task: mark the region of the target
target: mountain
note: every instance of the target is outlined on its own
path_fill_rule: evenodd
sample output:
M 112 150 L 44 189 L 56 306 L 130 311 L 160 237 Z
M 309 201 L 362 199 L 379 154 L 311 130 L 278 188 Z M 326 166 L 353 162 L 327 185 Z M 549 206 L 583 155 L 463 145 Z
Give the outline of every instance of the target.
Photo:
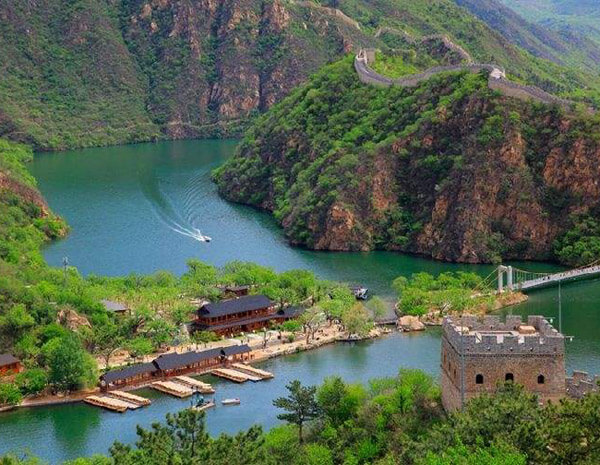
M 542 27 L 549 28 L 566 33 L 573 33 L 584 36 L 600 44 L 600 4 L 595 0 L 500 0 L 506 5 L 526 18 L 541 25 Z
M 440 73 L 412 88 L 377 88 L 359 82 L 350 57 L 325 68 L 298 90 L 260 118 L 247 134 L 234 157 L 214 173 L 219 191 L 225 198 L 273 212 L 293 244 L 321 250 L 395 250 L 426 255 L 441 260 L 476 263 L 510 259 L 551 259 L 572 260 L 576 244 L 588 240 L 600 244 L 594 218 L 600 210 L 600 192 L 597 180 L 600 175 L 600 117 L 566 112 L 557 107 L 505 97 L 489 89 L 483 74 Z
M 32 144 L 40 150 L 138 141 L 162 137 L 174 138 L 219 135 L 237 126 L 258 111 L 264 110 L 325 63 L 347 52 L 355 42 L 369 43 L 355 23 L 331 10 L 309 3 L 304 5 L 278 0 L 206 0 L 195 2 L 184 0 L 80 0 L 67 2 L 63 0 L 0 0 L 0 135 Z
M 493 29 L 501 33 L 504 37 L 528 51 L 535 56 L 550 60 L 559 64 L 565 64 L 597 71 L 600 67 L 600 44 L 589 38 L 582 31 L 568 30 L 563 28 L 555 29 L 526 20 L 510 8 L 504 5 L 501 0 L 456 0 L 457 4 L 465 8 L 484 21 Z
M 598 88 L 598 74 L 558 65 L 534 56 L 510 42 L 518 37 L 507 38 L 450 0 L 332 0 L 320 2 L 281 0 L 83 0 L 22 0 L 0 0 L 0 136 L 33 145 L 37 149 L 48 150 L 131 142 L 164 138 L 187 138 L 238 134 L 254 117 L 278 102 L 319 68 L 360 47 L 373 46 L 387 50 L 395 47 L 394 33 L 407 34 L 417 40 L 424 36 L 444 35 L 468 51 L 476 61 L 493 62 L 509 68 L 513 79 L 540 86 L 554 93 L 593 100 Z M 537 40 L 541 56 L 559 61 L 561 42 L 544 48 Z

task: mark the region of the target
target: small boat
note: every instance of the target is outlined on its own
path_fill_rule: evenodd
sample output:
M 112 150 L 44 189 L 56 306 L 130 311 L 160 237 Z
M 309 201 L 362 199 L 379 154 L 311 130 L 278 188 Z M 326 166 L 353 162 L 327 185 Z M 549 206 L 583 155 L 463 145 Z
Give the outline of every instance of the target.
M 222 405 L 237 405 L 241 402 L 239 398 L 231 398 L 229 399 L 225 399 L 221 401 Z
M 350 290 L 352 291 L 354 295 L 357 300 L 367 300 L 368 296 L 368 288 L 367 288 L 360 286 L 350 286 Z
M 211 242 L 212 238 L 208 236 L 203 236 L 203 240 L 206 242 Z
M 201 411 L 214 407 L 215 407 L 215 403 L 212 401 L 207 401 L 202 404 L 191 407 L 193 409 L 191 410 Z

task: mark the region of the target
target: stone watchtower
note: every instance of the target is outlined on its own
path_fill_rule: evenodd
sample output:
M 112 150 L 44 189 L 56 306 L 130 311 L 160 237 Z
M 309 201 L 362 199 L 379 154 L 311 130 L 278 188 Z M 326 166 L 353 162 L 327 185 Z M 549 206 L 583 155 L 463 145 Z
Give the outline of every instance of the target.
M 539 396 L 540 400 L 544 402 L 557 400 L 565 396 L 564 336 L 554 329 L 547 320 L 540 316 L 529 316 L 526 325 L 519 316 L 507 316 L 505 323 L 495 316 L 487 316 L 482 319 L 474 316 L 464 316 L 454 320 L 448 317 L 444 318 L 441 354 L 441 370 L 442 402 L 447 411 L 458 409 L 468 400 L 482 393 L 494 393 L 499 382 L 512 381 L 524 386 L 526 390 Z

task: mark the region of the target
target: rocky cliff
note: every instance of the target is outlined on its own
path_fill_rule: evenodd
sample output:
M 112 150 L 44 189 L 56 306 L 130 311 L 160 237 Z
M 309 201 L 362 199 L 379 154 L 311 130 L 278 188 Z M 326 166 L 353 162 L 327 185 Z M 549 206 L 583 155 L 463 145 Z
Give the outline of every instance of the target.
M 292 243 L 321 250 L 395 250 L 427 255 L 442 260 L 474 263 L 495 261 L 501 258 L 544 259 L 553 258 L 555 240 L 571 227 L 576 216 L 595 211 L 600 204 L 600 119 L 585 114 L 568 116 L 559 108 L 504 97 L 487 88 L 485 76 L 454 73 L 437 76 L 413 89 L 374 89 L 359 82 L 348 59 L 327 68 L 262 118 L 247 135 L 235 157 L 214 175 L 224 197 L 274 212 Z
M 450 0 L 353 0 L 334 2 L 279 0 L 47 0 L 0 0 L 0 136 L 28 143 L 39 149 L 60 149 L 170 138 L 183 138 L 237 134 L 256 115 L 270 108 L 322 66 L 359 47 L 401 48 L 407 45 L 396 35 L 380 31 L 399 31 L 412 42 L 433 34 L 447 38 L 479 62 L 495 62 L 510 69 L 515 78 L 553 92 L 589 100 L 600 91 L 600 77 L 574 68 L 570 70 L 531 56 Z

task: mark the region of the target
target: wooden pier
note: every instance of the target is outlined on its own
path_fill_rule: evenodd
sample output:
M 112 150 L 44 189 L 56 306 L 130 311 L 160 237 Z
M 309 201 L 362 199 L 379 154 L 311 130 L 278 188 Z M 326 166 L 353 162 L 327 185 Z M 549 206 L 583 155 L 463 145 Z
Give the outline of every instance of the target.
M 150 386 L 155 389 L 168 394 L 181 398 L 190 397 L 194 392 L 190 387 L 182 384 L 171 381 L 158 381 L 151 384 Z
M 259 369 L 246 364 L 239 363 L 235 363 L 231 365 L 235 370 L 240 372 L 258 377 L 261 379 L 268 379 L 275 378 L 273 374 L 264 370 Z
M 212 371 L 213 375 L 239 383 L 242 383 L 246 381 L 251 380 L 255 381 L 260 380 L 260 378 L 237 371 L 232 369 L 220 368 L 221 369 L 216 369 Z
M 140 406 L 146 406 L 151 404 L 151 400 L 137 395 L 122 391 L 116 390 L 108 393 L 109 396 L 129 403 L 136 404 Z
M 214 388 L 209 384 L 203 382 L 191 377 L 185 376 L 178 376 L 174 378 L 179 384 L 187 385 L 186 386 L 190 387 L 203 394 L 211 394 L 215 393 Z
M 121 413 L 125 412 L 128 409 L 135 409 L 140 407 L 140 405 L 134 404 L 114 398 L 106 396 L 98 396 L 95 395 L 84 398 L 84 402 L 89 404 L 107 409 L 113 411 Z

